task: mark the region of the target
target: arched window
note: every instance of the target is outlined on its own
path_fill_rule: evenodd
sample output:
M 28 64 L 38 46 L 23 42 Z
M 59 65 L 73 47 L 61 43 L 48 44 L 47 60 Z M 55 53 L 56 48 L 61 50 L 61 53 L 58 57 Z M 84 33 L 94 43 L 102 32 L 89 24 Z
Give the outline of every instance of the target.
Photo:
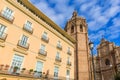
M 83 27 L 84 26 L 80 25 L 80 32 L 83 32 Z
M 105 62 L 106 65 L 110 65 L 110 60 L 108 59 L 106 59 Z
M 71 29 L 71 33 L 75 32 L 74 31 L 74 26 L 72 25 Z

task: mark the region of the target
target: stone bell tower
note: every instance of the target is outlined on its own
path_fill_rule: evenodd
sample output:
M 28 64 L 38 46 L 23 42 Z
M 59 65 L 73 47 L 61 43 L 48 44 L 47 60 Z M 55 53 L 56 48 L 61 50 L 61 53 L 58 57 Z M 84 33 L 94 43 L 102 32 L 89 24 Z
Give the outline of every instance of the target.
M 78 16 L 76 11 L 74 11 L 72 17 L 67 23 L 65 27 L 65 31 L 70 35 L 76 40 L 75 49 L 75 53 L 74 57 L 75 55 L 75 61 L 74 59 L 75 65 L 74 63 L 75 67 L 75 80 L 89 80 L 89 70 L 88 57 L 89 53 L 88 44 L 88 37 L 87 24 L 85 18 L 81 17 Z

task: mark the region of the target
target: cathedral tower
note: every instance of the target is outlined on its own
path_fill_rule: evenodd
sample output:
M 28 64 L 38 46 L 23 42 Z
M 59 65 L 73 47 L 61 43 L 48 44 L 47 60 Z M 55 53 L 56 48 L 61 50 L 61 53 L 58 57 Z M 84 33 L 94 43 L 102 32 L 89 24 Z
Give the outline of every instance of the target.
M 67 23 L 65 27 L 65 31 L 70 35 L 76 40 L 75 49 L 75 53 L 74 57 L 75 55 L 75 61 L 74 59 L 75 63 L 75 79 L 78 80 L 89 80 L 89 69 L 88 65 L 89 67 L 88 60 L 88 56 L 89 52 L 88 47 L 88 36 L 87 25 L 86 20 L 82 17 L 80 17 L 78 16 L 76 11 L 74 11 L 72 17 Z

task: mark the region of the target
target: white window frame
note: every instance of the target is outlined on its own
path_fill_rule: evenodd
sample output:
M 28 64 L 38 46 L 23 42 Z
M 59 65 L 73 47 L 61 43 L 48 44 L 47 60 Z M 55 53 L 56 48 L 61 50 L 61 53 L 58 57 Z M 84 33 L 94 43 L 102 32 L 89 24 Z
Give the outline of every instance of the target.
M 40 53 L 45 54 L 46 48 L 47 47 L 43 44 L 41 44 L 40 47 Z
M 59 75 L 59 67 L 55 66 L 54 69 L 54 79 L 58 79 Z M 57 74 L 57 75 L 56 76 L 56 74 Z
M 62 47 L 60 39 L 57 43 L 57 45 L 59 48 L 63 48 Z
M 70 80 L 70 70 L 66 70 L 66 80 Z M 68 73 L 69 71 L 69 75 Z
M 19 57 L 18 56 L 22 58 L 23 58 L 21 62 L 21 65 L 16 67 L 19 67 L 20 69 L 18 69 L 16 73 L 20 73 L 20 70 L 21 70 L 24 63 L 24 56 L 18 55 L 19 54 L 14 54 L 12 58 L 9 70 L 10 73 L 13 73 L 13 68 L 17 65 L 13 65 L 13 61 L 15 58 L 15 56 Z M 20 63 L 20 62 L 19 61 L 19 63 Z
M 23 34 L 23 35 L 22 34 L 20 41 L 21 39 L 20 45 L 24 46 L 28 46 L 27 45 L 29 38 L 29 37 Z M 24 42 L 23 38 L 23 36 L 26 37 L 27 39 L 24 38 L 25 40 Z
M 32 26 L 33 26 L 32 22 L 31 22 L 28 20 L 26 20 L 25 24 L 25 28 L 29 30 L 32 30 Z M 27 24 L 30 23 L 32 24 Z
M 48 38 L 48 33 L 44 31 L 42 35 L 42 39 L 43 37 L 46 41 Z
M 67 58 L 67 63 L 68 63 L 72 62 L 70 61 L 70 57 Z
M 14 12 L 11 8 L 7 7 L 5 7 L 2 12 L 2 15 L 6 18 L 11 20 L 12 19 L 13 19 Z M 11 10 L 12 13 L 10 14 L 9 12 L 9 16 L 5 14 L 3 13 L 5 13 L 7 8 L 10 10 Z M 8 13 L 7 12 L 7 14 L 8 14 Z
M 3 37 L 3 36 L 6 31 L 6 26 L 2 24 L 0 24 L 0 36 Z
M 72 51 L 71 50 L 69 46 L 68 48 L 68 52 Z
M 37 61 L 36 64 L 35 70 L 38 71 L 33 75 L 36 77 L 42 77 L 42 73 L 38 73 L 41 72 L 42 72 L 43 68 L 44 65 L 42 61 Z M 39 65 L 38 66 L 38 62 L 41 64 Z M 39 68 L 37 67 L 39 66 Z M 38 68 L 39 70 L 37 70 Z M 41 65 L 43 66 L 40 66 Z M 40 70 L 40 69 L 41 69 L 42 70 Z
M 60 59 L 60 53 L 58 51 L 56 54 L 56 59 Z

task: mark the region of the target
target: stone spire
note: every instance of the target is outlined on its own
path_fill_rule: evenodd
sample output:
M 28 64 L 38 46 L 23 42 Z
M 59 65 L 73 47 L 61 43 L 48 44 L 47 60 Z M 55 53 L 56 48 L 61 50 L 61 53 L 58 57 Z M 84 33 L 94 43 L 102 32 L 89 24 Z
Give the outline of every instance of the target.
M 73 11 L 72 17 L 76 17 L 77 15 L 77 11 L 75 9 L 74 12 Z

